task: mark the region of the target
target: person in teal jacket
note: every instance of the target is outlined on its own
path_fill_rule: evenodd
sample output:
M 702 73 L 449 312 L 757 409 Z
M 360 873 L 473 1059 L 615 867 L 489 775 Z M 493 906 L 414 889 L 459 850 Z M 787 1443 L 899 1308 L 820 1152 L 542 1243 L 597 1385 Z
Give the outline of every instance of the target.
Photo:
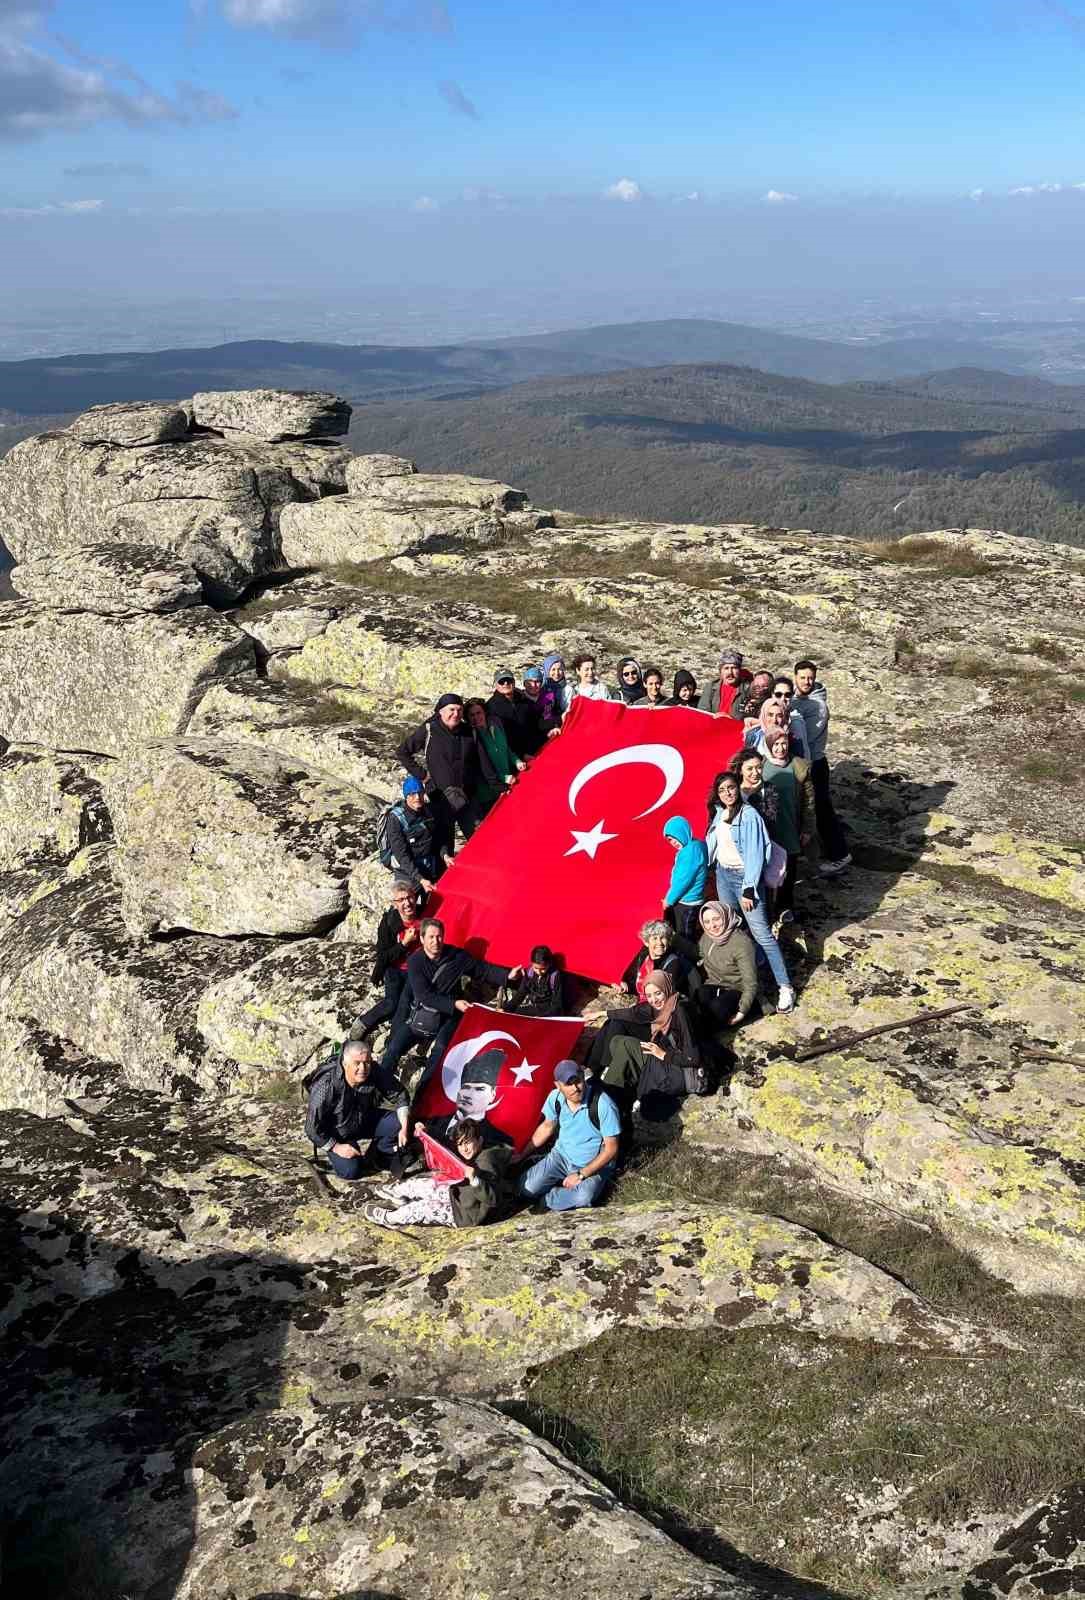
M 664 824 L 663 835 L 675 850 L 676 856 L 669 885 L 662 902 L 663 910 L 674 907 L 676 930 L 683 938 L 694 939 L 697 933 L 699 909 L 706 896 L 709 862 L 708 848 L 704 840 L 695 837 L 690 823 L 683 817 L 675 816 Z

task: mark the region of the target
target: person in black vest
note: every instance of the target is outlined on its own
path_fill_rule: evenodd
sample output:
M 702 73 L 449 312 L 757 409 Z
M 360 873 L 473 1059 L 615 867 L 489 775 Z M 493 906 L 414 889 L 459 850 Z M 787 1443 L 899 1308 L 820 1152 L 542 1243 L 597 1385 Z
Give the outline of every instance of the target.
M 481 783 L 495 784 L 499 781 L 487 754 L 464 721 L 464 701 L 458 694 L 448 693 L 438 698 L 433 715 L 412 732 L 399 746 L 396 756 L 411 777 L 424 780 L 437 824 L 436 846 L 441 853 L 453 850 L 456 825 L 465 839 L 469 839 L 480 821 L 472 796 Z
M 402 799 L 390 807 L 386 815 L 384 848 L 381 853 L 382 864 L 426 893 L 430 892 L 446 863 L 437 850 L 438 821 L 428 801 L 422 779 L 409 775 L 402 781 Z

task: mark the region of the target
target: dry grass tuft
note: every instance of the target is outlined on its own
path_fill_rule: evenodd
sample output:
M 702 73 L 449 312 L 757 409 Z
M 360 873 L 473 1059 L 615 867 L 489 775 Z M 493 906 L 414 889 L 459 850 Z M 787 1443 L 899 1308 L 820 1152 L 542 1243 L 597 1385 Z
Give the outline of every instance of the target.
M 999 565 L 962 546 L 943 543 L 933 538 L 913 537 L 905 543 L 894 540 L 859 541 L 859 547 L 865 554 L 882 563 L 921 568 L 940 576 L 956 578 L 969 578 L 989 575 L 1000 570 Z

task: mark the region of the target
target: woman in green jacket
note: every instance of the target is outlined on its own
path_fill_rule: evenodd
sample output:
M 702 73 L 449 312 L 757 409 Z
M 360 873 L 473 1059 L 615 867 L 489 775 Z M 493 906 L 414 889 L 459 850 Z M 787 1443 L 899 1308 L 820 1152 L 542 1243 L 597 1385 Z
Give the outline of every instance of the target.
M 465 708 L 468 723 L 476 740 L 485 750 L 500 781 L 498 785 L 482 782 L 471 797 L 480 816 L 487 812 L 506 789 L 514 784 L 518 773 L 524 769 L 525 764 L 511 752 L 504 729 L 498 720 L 489 716 L 485 704 L 480 698 L 467 700 Z
M 809 845 L 814 827 L 814 796 L 810 762 L 798 755 L 793 755 L 788 729 L 774 729 L 765 734 L 767 753 L 762 772 L 764 786 L 775 793 L 777 800 L 777 815 L 770 832 L 774 841 L 786 851 L 788 859 L 787 873 L 776 895 L 775 905 L 779 923 L 791 923 L 794 919 L 794 891 L 799 858 Z

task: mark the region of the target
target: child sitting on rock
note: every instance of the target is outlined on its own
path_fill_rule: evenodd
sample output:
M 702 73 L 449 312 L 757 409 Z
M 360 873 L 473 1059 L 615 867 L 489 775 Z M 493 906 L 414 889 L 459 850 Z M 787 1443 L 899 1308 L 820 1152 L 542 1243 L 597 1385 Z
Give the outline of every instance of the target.
M 497 1145 L 484 1146 L 484 1128 L 477 1119 L 463 1119 L 451 1131 L 451 1146 L 470 1172 L 466 1178 L 451 1182 L 430 1171 L 374 1191 L 383 1205 L 366 1204 L 362 1210 L 366 1219 L 380 1226 L 391 1228 L 425 1225 L 465 1228 L 480 1225 L 496 1214 L 505 1201 L 506 1175 L 512 1153 L 508 1147 Z

